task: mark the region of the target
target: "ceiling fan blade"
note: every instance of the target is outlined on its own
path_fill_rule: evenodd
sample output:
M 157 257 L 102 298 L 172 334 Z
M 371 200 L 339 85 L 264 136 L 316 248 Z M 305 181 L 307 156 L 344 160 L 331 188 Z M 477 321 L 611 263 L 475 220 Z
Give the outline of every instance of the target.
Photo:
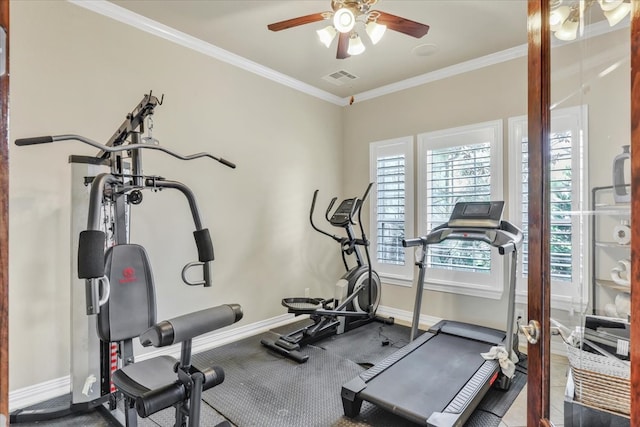
M 428 25 L 380 11 L 375 11 L 380 14 L 376 21 L 377 23 L 386 25 L 389 29 L 403 33 L 416 38 L 420 38 L 427 34 L 430 27 Z
M 311 23 L 320 21 L 325 19 L 325 14 L 321 13 L 316 13 L 287 20 L 275 23 L 270 24 L 267 26 L 269 30 L 274 31 L 279 31 L 298 26 Z
M 347 51 L 348 51 L 349 37 L 349 33 L 339 33 L 338 45 L 336 58 L 339 59 L 344 59 L 350 57 L 350 56 Z

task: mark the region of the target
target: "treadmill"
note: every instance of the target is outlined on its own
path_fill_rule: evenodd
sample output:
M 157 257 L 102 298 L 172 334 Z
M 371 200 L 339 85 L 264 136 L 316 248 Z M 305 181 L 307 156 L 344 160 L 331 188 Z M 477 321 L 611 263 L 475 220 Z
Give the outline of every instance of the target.
M 501 219 L 504 201 L 486 202 L 462 202 L 456 204 L 448 222 L 435 228 L 426 236 L 403 240 L 404 247 L 422 246 L 421 260 L 417 264 L 419 270 L 410 343 L 344 385 L 341 392 L 344 414 L 352 418 L 358 415 L 364 400 L 421 425 L 437 427 L 446 426 L 462 426 L 477 406 L 492 385 L 505 390 L 509 388 L 511 379 L 502 374 L 497 360 L 486 360 L 480 355 L 495 346 L 513 349 L 517 252 L 522 242 L 522 232 L 512 224 Z M 500 255 L 511 255 L 506 332 L 476 325 L 447 320 L 441 321 L 417 338 L 428 246 L 441 243 L 446 240 L 482 241 L 498 249 Z

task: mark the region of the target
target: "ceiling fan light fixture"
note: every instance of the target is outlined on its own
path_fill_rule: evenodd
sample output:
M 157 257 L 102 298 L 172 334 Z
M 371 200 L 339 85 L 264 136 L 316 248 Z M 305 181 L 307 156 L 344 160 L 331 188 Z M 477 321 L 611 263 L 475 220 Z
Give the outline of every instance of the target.
M 615 9 L 623 3 L 623 0 L 598 0 L 598 2 L 601 8 L 604 12 L 613 10 Z
M 333 24 L 336 30 L 342 33 L 346 33 L 351 31 L 355 25 L 355 16 L 353 12 L 348 8 L 340 8 L 334 13 L 333 20 Z
M 357 33 L 353 33 L 350 37 L 349 42 L 347 53 L 350 55 L 358 55 L 364 52 L 366 48 L 361 39 Z
M 380 24 L 374 21 L 369 21 L 366 26 L 366 31 L 371 41 L 375 45 L 381 40 L 388 26 Z
M 556 37 L 560 40 L 567 41 L 571 41 L 576 39 L 579 26 L 578 21 L 567 20 L 562 24 L 561 28 L 554 33 Z
M 316 31 L 319 39 L 322 44 L 329 48 L 331 44 L 337 33 L 337 32 L 334 27 L 330 25 L 331 26 L 326 26 L 325 28 Z
M 550 27 L 551 31 L 558 31 L 562 26 L 562 25 L 568 17 L 570 13 L 570 8 L 567 6 L 561 6 L 551 11 L 549 18 Z
M 630 13 L 631 7 L 630 3 L 621 3 L 614 9 L 603 12 L 610 26 L 612 27 L 616 25 L 620 22 Z

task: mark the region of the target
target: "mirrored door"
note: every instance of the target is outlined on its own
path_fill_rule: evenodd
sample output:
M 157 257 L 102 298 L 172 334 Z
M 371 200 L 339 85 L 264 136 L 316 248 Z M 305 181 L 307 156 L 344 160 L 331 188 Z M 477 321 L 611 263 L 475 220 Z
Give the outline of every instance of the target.
M 529 227 L 530 233 L 529 318 L 539 321 L 539 341 L 529 346 L 528 425 L 603 426 L 632 426 L 631 381 L 631 290 L 634 277 L 632 270 L 632 209 L 634 196 L 631 184 L 632 169 L 631 80 L 632 60 L 631 2 L 618 0 L 577 0 L 529 1 L 529 169 Z

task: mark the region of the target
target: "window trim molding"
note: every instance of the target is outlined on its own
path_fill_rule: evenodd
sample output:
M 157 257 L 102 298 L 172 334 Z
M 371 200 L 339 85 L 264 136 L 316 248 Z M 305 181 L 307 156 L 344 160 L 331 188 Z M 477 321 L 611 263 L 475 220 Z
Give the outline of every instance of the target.
M 503 154 L 504 146 L 504 124 L 502 119 L 489 121 L 417 134 L 417 177 L 418 181 L 416 198 L 417 202 L 418 234 L 423 235 L 430 231 L 425 229 L 425 223 L 423 219 L 427 213 L 425 207 L 427 169 L 426 158 L 428 150 L 456 145 L 446 142 L 445 139 L 475 132 L 479 133 L 488 131 L 492 132 L 492 140 L 490 145 L 491 161 L 491 200 L 503 200 L 504 196 L 504 158 Z M 485 280 L 475 280 L 475 284 L 467 281 L 452 279 L 452 270 L 439 270 L 434 278 L 434 269 L 427 269 L 426 274 L 424 288 L 430 290 L 491 299 L 500 299 L 505 291 L 505 273 L 509 269 L 505 267 L 505 261 L 496 250 L 491 249 L 492 271 L 495 265 L 495 271 L 487 276 Z M 473 273 L 465 272 L 464 278 L 473 277 L 483 277 L 481 273 Z M 463 144 L 472 144 L 476 142 L 466 142 Z M 444 273 L 450 277 L 444 278 Z
M 369 208 L 370 246 L 372 254 L 371 263 L 373 268 L 381 278 L 385 284 L 404 286 L 412 286 L 414 270 L 413 272 L 414 263 L 411 251 L 405 248 L 405 264 L 402 266 L 390 264 L 382 264 L 377 261 L 377 203 L 378 199 L 377 178 L 377 162 L 380 152 L 384 150 L 402 152 L 405 156 L 405 236 L 414 237 L 415 212 L 414 205 L 414 136 L 405 136 L 369 143 L 369 174 L 370 182 L 376 183 L 374 190 L 370 195 Z
M 566 293 L 554 293 L 550 294 L 551 308 L 572 312 L 577 310 L 584 311 L 588 305 L 590 249 L 589 240 L 590 232 L 588 218 L 583 218 L 581 227 L 578 220 L 582 244 L 577 256 L 572 259 L 572 267 L 579 272 L 576 278 L 572 279 L 572 286 L 578 286 L 578 290 L 572 294 Z M 579 156 L 572 156 L 572 169 L 579 171 L 578 177 L 572 182 L 577 182 L 580 187 L 578 191 L 583 205 L 577 212 L 587 212 L 589 208 L 589 193 L 588 170 L 588 105 L 579 105 L 555 110 L 551 112 L 551 132 L 558 128 L 554 125 L 554 120 L 563 119 L 572 120 L 576 126 L 571 129 L 577 131 L 579 142 L 582 147 L 582 166 Z M 527 115 L 511 117 L 508 119 L 509 157 L 509 215 L 512 222 L 521 228 L 522 202 L 519 190 L 522 184 L 521 174 L 522 152 L 519 148 L 523 138 L 527 131 Z M 522 271 L 518 271 L 516 289 L 516 303 L 528 304 L 528 295 L 526 279 L 522 277 Z M 522 254 L 520 252 L 518 266 L 522 268 Z M 552 279 L 551 287 L 560 283 Z M 582 265 L 579 264 L 582 257 Z

